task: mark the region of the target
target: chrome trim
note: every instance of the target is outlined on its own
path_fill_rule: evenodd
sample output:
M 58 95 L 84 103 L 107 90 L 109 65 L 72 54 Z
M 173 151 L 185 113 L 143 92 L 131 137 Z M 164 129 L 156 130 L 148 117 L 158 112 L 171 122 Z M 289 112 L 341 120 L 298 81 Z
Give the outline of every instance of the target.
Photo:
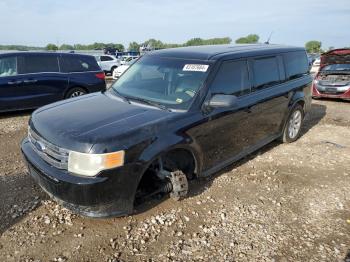
M 28 138 L 33 149 L 42 159 L 51 165 L 59 169 L 62 169 L 67 170 L 68 168 L 68 164 L 69 150 L 61 148 L 45 140 L 29 127 L 28 130 Z M 39 147 L 40 145 L 40 149 L 39 151 Z

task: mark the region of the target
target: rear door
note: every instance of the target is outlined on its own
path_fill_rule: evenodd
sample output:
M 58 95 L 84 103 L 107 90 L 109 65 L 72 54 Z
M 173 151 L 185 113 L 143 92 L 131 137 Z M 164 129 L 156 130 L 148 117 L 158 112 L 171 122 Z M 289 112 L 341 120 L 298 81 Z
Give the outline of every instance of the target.
M 64 98 L 64 93 L 68 86 L 68 79 L 66 75 L 61 73 L 60 72 L 57 54 L 27 54 L 18 56 L 18 68 L 20 75 L 20 82 L 21 103 L 28 108 L 35 108 L 60 100 Z
M 254 126 L 255 130 L 250 138 L 249 138 L 252 144 L 260 144 L 280 134 L 282 124 L 288 105 L 291 94 L 290 89 L 284 85 L 285 79 L 285 75 L 282 57 L 278 55 L 273 56 L 266 56 L 253 58 L 249 61 L 254 81 L 253 82 L 253 86 L 249 101 L 249 110 L 254 116 Z
M 21 108 L 17 101 L 19 94 L 19 85 L 20 81 L 18 80 L 17 61 L 17 56 L 13 55 L 8 55 L 0 57 L 0 111 L 12 110 L 17 108 Z

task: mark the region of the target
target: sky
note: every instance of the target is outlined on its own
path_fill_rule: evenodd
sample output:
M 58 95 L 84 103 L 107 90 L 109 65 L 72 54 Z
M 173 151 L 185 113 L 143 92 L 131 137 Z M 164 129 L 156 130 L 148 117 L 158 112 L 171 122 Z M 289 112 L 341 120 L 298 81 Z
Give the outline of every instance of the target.
M 130 41 L 142 42 L 151 38 L 155 38 L 167 43 L 183 43 L 194 37 L 209 38 L 228 36 L 234 40 L 240 37 L 253 33 L 258 34 L 262 42 L 266 41 L 272 31 L 271 43 L 285 44 L 303 46 L 309 40 L 321 40 L 323 48 L 350 46 L 350 0 L 339 0 L 335 1 L 323 0 L 198 0 L 134 0 L 130 1 L 106 0 L 0 0 L 0 44 L 15 44 L 39 46 L 44 46 L 49 43 L 62 44 L 105 42 L 123 43 L 127 47 Z

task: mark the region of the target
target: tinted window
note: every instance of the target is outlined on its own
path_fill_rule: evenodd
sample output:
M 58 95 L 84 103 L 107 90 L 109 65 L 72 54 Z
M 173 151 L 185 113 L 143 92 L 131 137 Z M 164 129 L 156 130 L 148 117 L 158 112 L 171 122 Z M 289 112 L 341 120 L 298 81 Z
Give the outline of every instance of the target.
M 0 77 L 11 76 L 16 75 L 17 73 L 17 61 L 16 57 L 2 57 L 4 58 L 0 58 Z
M 213 94 L 227 94 L 239 96 L 250 92 L 250 86 L 248 73 L 247 62 L 245 61 L 225 61 L 221 66 L 218 72 L 212 85 L 211 90 Z
M 299 77 L 304 74 L 308 72 L 309 68 L 308 60 L 306 55 L 305 52 L 300 51 L 298 52 L 292 52 L 284 54 L 284 61 L 286 69 L 287 79 L 291 79 Z
M 60 61 L 61 65 L 61 70 L 64 72 L 74 72 L 95 71 L 100 71 L 100 69 L 94 57 L 72 55 L 70 56 L 63 56 Z
M 19 57 L 20 61 L 20 73 L 31 73 L 50 72 L 59 72 L 59 69 L 57 56 L 53 55 L 25 55 L 27 56 L 23 56 Z
M 108 56 L 101 56 L 101 61 L 111 61 L 114 59 Z
M 280 81 L 278 65 L 278 61 L 276 57 L 271 57 L 267 58 L 253 59 L 253 65 L 255 80 L 255 89 L 259 89 L 263 88 L 268 87 L 279 82 Z

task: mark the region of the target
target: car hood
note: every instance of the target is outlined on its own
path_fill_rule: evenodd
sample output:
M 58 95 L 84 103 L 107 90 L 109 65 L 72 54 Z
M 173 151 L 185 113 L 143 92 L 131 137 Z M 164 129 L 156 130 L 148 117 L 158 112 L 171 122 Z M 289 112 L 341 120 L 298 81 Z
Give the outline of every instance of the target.
M 125 148 L 138 139 L 146 139 L 151 137 L 161 128 L 166 126 L 167 121 L 163 122 L 174 113 L 138 104 L 130 104 L 125 102 L 118 97 L 108 92 L 103 93 L 96 93 L 55 103 L 41 108 L 35 111 L 32 116 L 30 122 L 30 127 L 45 139 L 53 144 L 66 149 L 82 152 L 91 152 L 93 146 L 99 144 L 97 148 L 106 152 L 111 150 Z
M 336 50 L 332 50 L 321 55 L 320 67 L 321 69 L 326 66 L 328 65 L 335 64 L 350 64 L 350 49 L 334 49 Z

